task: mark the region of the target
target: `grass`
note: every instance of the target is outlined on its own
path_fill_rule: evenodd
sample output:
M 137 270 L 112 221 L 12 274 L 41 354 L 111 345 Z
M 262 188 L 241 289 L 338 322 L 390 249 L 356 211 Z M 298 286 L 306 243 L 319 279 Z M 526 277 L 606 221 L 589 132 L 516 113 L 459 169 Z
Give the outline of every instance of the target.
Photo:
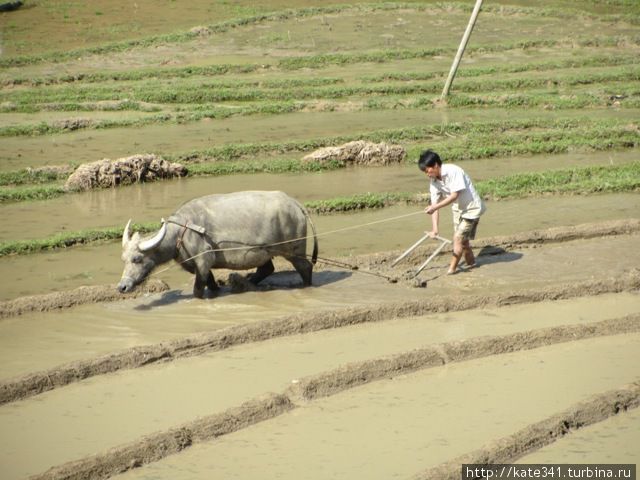
M 603 166 L 567 169 L 538 173 L 524 173 L 501 178 L 491 179 L 480 182 L 478 186 L 478 193 L 486 198 L 497 199 L 509 199 L 548 194 L 582 194 L 605 193 L 636 192 L 640 191 L 640 162 L 635 161 L 629 164 L 617 166 Z
M 303 154 L 322 147 L 339 145 L 354 140 L 395 143 L 408 146 L 408 158 L 415 158 L 426 142 L 451 161 L 482 159 L 511 155 L 562 153 L 579 149 L 587 151 L 598 151 L 636 147 L 640 145 L 640 137 L 637 124 L 612 120 L 592 120 L 585 118 L 567 120 L 540 119 L 514 121 L 472 122 L 451 123 L 443 126 L 439 125 L 375 131 L 364 134 L 348 135 L 279 143 L 231 144 L 205 150 L 186 152 L 175 155 L 163 155 L 166 160 L 187 164 L 189 176 L 242 174 L 253 173 L 297 173 L 339 169 L 346 165 L 336 161 L 321 164 L 297 159 L 278 158 L 279 155 L 295 153 Z M 54 198 L 66 193 L 58 182 L 65 176 L 61 173 L 20 170 L 21 171 L 0 173 L 0 203 Z
M 361 85 L 344 85 L 334 82 L 317 86 L 312 82 L 299 82 L 299 86 L 294 86 L 297 82 L 289 81 L 273 88 L 233 86 L 220 86 L 215 82 L 186 82 L 178 85 L 160 84 L 153 81 L 146 85 L 112 86 L 70 86 L 21 90 L 0 94 L 0 101 L 9 102 L 18 106 L 35 104 L 121 101 L 132 100 L 136 102 L 159 104 L 201 104 L 227 102 L 270 101 L 284 101 L 317 99 L 335 99 L 358 96 L 401 95 L 439 94 L 442 88 L 441 80 L 410 82 L 376 83 Z M 554 79 L 534 77 L 466 79 L 456 82 L 455 93 L 497 92 L 506 93 L 538 88 L 569 88 L 584 85 L 624 82 L 635 84 L 640 80 L 640 68 L 628 66 L 612 67 L 605 72 L 556 75 Z
M 477 182 L 476 187 L 481 196 L 487 200 L 510 199 L 552 194 L 580 194 L 640 192 L 640 162 L 616 166 L 597 166 L 557 170 L 534 173 L 523 173 Z M 0 243 L 0 257 L 10 255 L 26 254 L 70 247 L 75 245 L 118 240 L 122 237 L 122 228 L 113 227 L 60 234 L 44 239 L 25 241 L 12 241 Z M 402 203 L 409 204 L 426 204 L 424 195 L 413 193 L 383 193 L 356 194 L 352 196 L 305 202 L 305 207 L 314 214 L 329 214 L 358 211 L 365 209 L 377 209 Z M 142 233 L 152 232 L 160 228 L 158 223 L 134 224 L 133 229 Z
M 61 185 L 46 185 L 42 186 L 14 187 L 0 187 L 0 203 L 41 200 L 49 200 L 63 195 L 66 193 L 64 189 Z
M 239 27 L 256 25 L 271 22 L 293 21 L 307 17 L 334 14 L 350 11 L 356 11 L 366 14 L 370 12 L 383 11 L 392 12 L 396 10 L 409 8 L 420 11 L 425 10 L 467 13 L 471 11 L 472 5 L 452 2 L 437 4 L 425 4 L 400 2 L 358 3 L 354 5 L 336 5 L 291 9 L 269 13 L 261 13 L 239 6 L 235 12 L 248 15 L 241 18 L 230 19 L 204 27 L 206 34 L 221 34 Z M 106 42 L 100 45 L 77 49 L 65 48 L 61 51 L 13 56 L 0 60 L 0 68 L 30 65 L 45 62 L 55 63 L 93 55 L 102 55 L 125 52 L 136 48 L 151 47 L 168 44 L 178 45 L 197 40 L 203 32 L 185 31 L 169 34 L 148 36 L 113 42 Z M 570 4 L 573 8 L 523 7 L 487 4 L 483 8 L 483 12 L 504 15 L 527 15 L 537 17 L 573 20 L 577 16 L 584 20 L 601 19 L 602 16 L 588 13 L 585 9 Z M 622 3 L 614 5 L 620 8 L 622 13 L 618 13 L 606 15 L 606 20 L 612 23 L 623 21 L 636 23 L 640 22 L 637 17 L 638 7 L 632 4 Z M 28 39 L 12 38 L 12 43 L 28 45 Z
M 45 251 L 61 249 L 79 245 L 111 241 L 122 238 L 122 227 L 114 227 L 110 228 L 85 230 L 57 234 L 51 237 L 43 239 L 15 241 L 4 242 L 0 243 L 0 256 L 37 253 Z M 134 224 L 131 226 L 132 230 L 144 233 L 155 231 L 159 228 L 159 224 L 146 223 L 148 224 Z

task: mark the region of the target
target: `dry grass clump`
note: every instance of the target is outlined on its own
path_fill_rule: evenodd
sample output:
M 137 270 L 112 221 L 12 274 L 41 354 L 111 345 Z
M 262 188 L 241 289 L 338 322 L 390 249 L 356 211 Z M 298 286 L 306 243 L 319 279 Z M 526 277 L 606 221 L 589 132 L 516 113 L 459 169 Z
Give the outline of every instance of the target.
M 183 165 L 176 163 L 171 163 L 158 156 L 151 154 L 139 154 L 130 157 L 114 160 L 105 159 L 79 166 L 68 178 L 64 187 L 66 191 L 80 191 L 98 188 L 105 188 L 141 182 L 152 181 L 165 178 L 180 177 L 186 175 L 187 170 Z
M 402 162 L 406 156 L 406 152 L 405 148 L 399 145 L 392 145 L 385 143 L 374 143 L 361 140 L 346 143 L 342 145 L 334 147 L 327 147 L 319 149 L 307 155 L 303 159 L 304 162 L 326 162 L 335 161 L 345 164 L 372 166 L 387 165 Z

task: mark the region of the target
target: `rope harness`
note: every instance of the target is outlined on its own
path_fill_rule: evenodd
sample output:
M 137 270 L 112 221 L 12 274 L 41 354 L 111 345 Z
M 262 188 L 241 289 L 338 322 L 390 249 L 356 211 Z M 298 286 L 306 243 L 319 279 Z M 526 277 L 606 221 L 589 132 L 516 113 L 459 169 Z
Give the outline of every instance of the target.
M 201 252 L 186 259 L 176 263 L 180 265 L 205 254 L 212 253 L 229 251 L 248 250 L 259 248 L 271 248 L 277 246 L 309 239 L 311 238 L 325 236 L 366 227 L 377 224 L 384 223 L 424 213 L 423 211 L 418 211 L 384 219 L 325 232 L 319 234 L 309 235 L 275 243 L 260 245 L 251 245 L 243 244 L 237 247 L 215 248 L 208 249 Z M 170 218 L 165 223 L 171 223 L 182 227 L 176 243 L 176 250 L 177 252 L 184 247 L 184 236 L 188 229 L 203 236 L 208 236 L 206 229 L 203 227 L 189 222 L 181 223 Z M 365 270 L 361 270 L 358 266 L 338 261 L 331 259 L 318 257 L 318 260 L 326 264 L 351 270 L 360 273 L 376 276 L 387 280 L 393 283 L 394 279 L 388 276 Z M 151 276 L 158 275 L 175 267 L 175 265 L 171 265 L 150 275 Z M 235 241 L 225 241 L 217 243 L 243 243 Z M 297 255 L 297 258 L 305 258 L 311 256 L 307 254 L 303 257 Z

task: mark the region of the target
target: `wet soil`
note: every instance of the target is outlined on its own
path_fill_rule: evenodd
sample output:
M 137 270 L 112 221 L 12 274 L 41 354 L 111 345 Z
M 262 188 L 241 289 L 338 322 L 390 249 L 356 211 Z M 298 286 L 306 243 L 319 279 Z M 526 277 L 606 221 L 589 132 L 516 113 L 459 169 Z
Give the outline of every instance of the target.
M 39 294 L 71 289 L 88 284 L 99 285 L 115 285 L 122 274 L 121 247 L 119 241 L 107 244 L 75 247 L 54 252 L 0 258 L 0 300 L 10 300 L 20 296 Z M 545 197 L 490 203 L 488 211 L 479 228 L 478 239 L 551 227 L 555 225 L 575 225 L 614 219 L 634 222 L 637 217 L 636 194 L 616 194 L 612 195 Z M 404 250 L 422 236 L 425 229 L 430 228 L 430 221 L 419 205 L 399 206 L 344 215 L 313 216 L 319 235 L 320 257 L 331 259 L 391 250 Z M 193 277 L 172 263 L 157 269 L 153 276 L 188 295 L 192 288 Z M 160 199 L 152 207 L 158 212 L 148 220 L 157 220 L 170 214 L 170 210 L 157 206 L 178 203 Z M 441 215 L 441 231 L 446 237 L 451 230 L 451 215 Z M 68 217 L 63 210 L 51 213 L 66 222 Z M 337 270 L 349 275 L 349 267 Z M 122 221 L 123 229 L 130 213 Z M 26 222 L 24 227 L 33 228 L 30 222 Z M 334 282 L 330 279 L 320 282 L 324 284 Z M 289 265 L 278 269 L 290 270 Z M 398 268 L 406 266 L 403 262 Z
M 503 452 L 525 451 L 527 446 L 543 444 L 581 425 L 586 425 L 613 414 L 616 405 L 632 407 L 638 404 L 638 385 L 617 389 L 635 375 L 624 365 L 634 357 L 630 345 L 587 374 L 571 378 L 566 375 L 579 370 L 586 355 L 603 353 L 622 339 L 612 337 L 568 345 L 546 347 L 532 353 L 518 353 L 467 362 L 405 375 L 399 372 L 391 379 L 377 382 L 301 406 L 274 419 L 194 447 L 183 453 L 115 478 L 169 478 L 189 473 L 190 478 L 208 478 L 212 475 L 228 478 L 258 478 L 260 473 L 270 477 L 291 478 L 351 478 L 363 474 L 370 478 L 388 478 L 394 475 L 409 478 L 428 465 L 438 465 L 442 460 L 470 450 L 488 452 L 487 459 L 514 458 Z M 555 392 L 540 400 L 538 388 Z M 493 443 L 491 439 L 511 437 L 511 441 Z M 427 474 L 419 478 L 457 478 Z M 616 389 L 594 398 L 589 397 L 609 388 Z M 455 460 L 455 475 L 459 475 L 459 461 Z
M 257 350 L 247 347 L 227 353 L 228 374 L 236 377 L 236 381 L 228 383 L 209 374 L 225 367 L 216 356 L 176 363 L 178 371 L 156 368 L 100 379 L 63 391 L 49 393 L 40 398 L 23 402 L 3 411 L 2 420 L 7 432 L 19 432 L 5 455 L 23 455 L 34 447 L 36 428 L 49 417 L 50 430 L 38 437 L 38 462 L 72 458 L 116 444 L 123 446 L 96 458 L 87 458 L 78 464 L 66 465 L 64 469 L 72 468 L 80 477 L 93 471 L 87 478 L 97 478 L 95 468 L 122 468 L 123 458 L 137 457 L 144 451 L 148 455 L 167 444 L 167 438 L 181 432 L 183 437 L 197 443 L 234 430 L 233 425 L 215 427 L 214 435 L 209 424 L 240 410 L 245 421 L 253 423 L 269 417 L 273 400 L 287 409 L 305 405 L 309 399 L 351 390 L 355 385 L 405 374 L 428 367 L 437 369 L 460 362 L 567 341 L 580 343 L 580 351 L 594 353 L 611 341 L 618 346 L 618 354 L 611 357 L 612 364 L 602 361 L 592 374 L 614 385 L 620 378 L 635 373 L 632 365 L 624 366 L 627 357 L 633 358 L 638 336 L 630 333 L 640 328 L 637 314 L 617 319 L 587 323 L 582 325 L 545 328 L 500 336 L 476 338 L 432 345 L 408 352 L 356 363 L 344 363 L 335 370 L 294 380 L 290 388 L 285 388 L 288 379 L 295 373 L 304 373 L 308 360 L 296 366 L 286 360 L 293 352 L 302 359 L 298 346 L 286 346 L 288 342 L 278 341 L 270 346 L 266 344 Z M 123 408 L 130 412 L 137 412 L 136 421 L 126 426 L 120 424 L 108 425 L 108 419 Z M 310 371 L 326 369 L 339 364 L 346 359 L 330 359 L 321 353 Z M 603 346 L 588 348 L 583 339 L 629 332 L 626 337 L 618 335 L 616 340 L 603 339 Z M 260 374 L 258 370 L 269 368 L 266 361 L 277 354 L 284 346 L 283 357 L 271 365 L 275 376 Z M 260 394 L 271 388 L 282 391 L 282 395 L 272 396 L 266 404 Z M 523 360 L 535 366 L 545 353 L 533 353 L 533 359 Z M 576 368 L 566 364 L 556 375 L 567 375 Z M 310 337 L 307 348 L 319 353 L 318 344 Z M 56 446 L 58 434 L 67 438 L 63 445 Z M 161 430 L 141 440 L 141 433 Z M 496 368 L 503 362 L 497 359 L 488 361 Z M 243 401 L 255 406 L 236 409 Z M 170 409 L 177 400 L 183 406 L 177 410 Z M 612 378 L 608 372 L 614 367 L 618 374 Z M 225 395 L 219 394 L 220 385 L 225 385 Z M 31 468 L 36 468 L 36 457 L 32 457 Z M 583 381 L 573 381 L 574 386 L 582 385 Z M 163 402 L 154 402 L 152 398 L 163 398 Z M 187 420 L 195 417 L 201 417 L 193 422 Z M 249 421 L 256 414 L 259 418 Z
M 615 464 L 622 464 L 640 458 L 640 409 L 634 409 L 565 436 L 559 441 L 539 449 L 534 452 L 519 459 L 517 463 L 532 464 L 540 464 L 551 463 L 558 458 L 562 458 L 568 463 L 578 464 L 583 463 L 589 463 L 595 459 L 604 463 Z
M 226 271 L 218 274 L 225 283 L 217 297 L 198 301 L 191 294 L 192 277 L 175 268 L 154 276 L 156 292 L 140 290 L 137 297 L 118 297 L 113 287 L 122 270 L 119 242 L 0 259 L 0 472 L 9 480 L 75 478 L 212 478 L 458 478 L 460 462 L 510 462 L 612 416 L 616 432 L 633 427 L 640 402 L 640 264 L 635 253 L 640 235 L 636 194 L 533 198 L 491 203 L 476 243 L 479 267 L 446 277 L 447 251 L 413 279 L 414 270 L 437 245 L 429 241 L 393 270 L 389 263 L 420 236 L 429 222 L 418 206 L 400 206 L 378 212 L 319 217 L 316 223 L 322 233 L 341 231 L 339 236 L 324 235 L 313 287 L 304 289 L 288 264 L 277 263 L 278 272 L 256 290 L 241 279 L 232 285 Z M 447 72 L 450 55 L 285 71 L 279 62 L 297 55 L 456 46 L 469 11 L 440 5 L 434 9 L 356 12 L 253 22 L 219 33 L 205 32 L 187 42 L 169 41 L 102 55 L 85 52 L 62 61 L 4 68 L 0 74 L 5 99 L 24 87 L 11 83 L 12 79 L 220 64 L 260 64 L 259 70 L 225 79 L 304 79 L 335 76 L 353 84 L 385 72 Z M 0 154 L 1 170 L 85 162 L 143 153 L 176 154 L 228 144 L 300 140 L 422 124 L 517 119 L 637 119 L 637 108 L 615 107 L 571 110 L 511 108 L 361 110 L 368 97 L 320 101 L 303 112 L 108 129 L 82 130 L 53 135 L 4 137 Z M 215 191 L 279 188 L 305 200 L 368 191 L 424 191 L 427 187 L 412 166 L 380 170 L 349 169 L 312 175 L 264 175 L 193 179 L 71 195 L 51 201 L 4 205 L 0 240 L 43 238 L 58 232 L 125 224 L 135 205 L 134 221 L 156 221 L 188 198 Z M 275 9 L 312 5 L 313 1 L 196 2 L 178 16 L 179 2 L 116 2 L 81 3 L 40 2 L 3 18 L 2 56 L 73 48 L 189 28 Z M 514 65 L 608 55 L 629 56 L 639 48 L 631 41 L 638 29 L 621 18 L 557 14 L 525 15 L 491 6 L 474 32 L 474 43 L 499 49 L 465 55 L 464 66 Z M 515 173 L 636 160 L 635 151 L 588 154 L 574 151 L 562 156 L 515 157 L 463 163 L 477 180 Z M 71 117 L 114 118 L 111 112 L 2 114 L 1 125 L 75 121 Z M 573 94 L 612 95 L 619 82 L 567 88 L 550 85 L 541 91 L 567 98 Z M 613 15 L 620 6 L 591 3 L 584 9 Z M 524 47 L 529 39 L 558 41 L 551 47 Z M 197 106 L 158 104 L 160 114 Z M 543 460 L 559 464 L 569 458 L 560 450 Z M 144 118 L 148 112 L 120 112 L 116 118 Z M 543 5 L 575 8 L 574 2 L 550 0 Z M 451 232 L 450 215 L 443 215 L 442 232 Z M 149 81 L 147 85 L 170 86 L 174 81 Z M 585 75 L 607 68 L 576 69 Z M 569 75 L 568 69 L 556 69 L 552 75 Z M 618 45 L 601 46 L 614 36 Z M 548 70 L 530 73 L 545 79 Z
M 594 379 L 587 382 L 590 395 L 637 379 L 637 346 L 631 344 L 640 326 L 637 312 L 640 281 L 638 266 L 616 255 L 637 242 L 637 220 L 566 228 L 559 228 L 486 239 L 482 247 L 494 254 L 479 256 L 480 268 L 453 276 L 442 276 L 446 255 L 426 271 L 427 285 L 420 289 L 400 281 L 393 285 L 377 277 L 351 275 L 312 289 L 291 290 L 293 273 L 278 274 L 264 290 L 197 302 L 205 312 L 234 313 L 241 302 L 225 302 L 247 296 L 244 320 L 233 326 L 128 349 L 35 372 L 33 363 L 26 374 L 0 383 L 4 405 L 0 409 L 5 444 L 11 438 L 10 458 L 33 457 L 34 429 L 43 422 L 51 423 L 48 435 L 39 434 L 43 456 L 36 462 L 6 462 L 19 470 L 29 464 L 33 474 L 55 464 L 60 465 L 40 478 L 103 478 L 133 467 L 148 464 L 198 443 L 241 429 L 240 435 L 251 435 L 252 425 L 290 410 L 307 412 L 307 402 L 317 413 L 321 397 L 342 398 L 360 404 L 359 389 L 399 375 L 423 375 L 423 369 L 450 371 L 453 364 L 475 362 L 479 357 L 500 358 L 509 352 L 535 351 L 553 343 L 570 341 L 582 346 L 601 338 L 620 338 L 623 343 L 594 356 L 593 348 L 586 348 L 589 358 L 611 358 L 611 352 L 628 352 L 629 358 L 612 366 L 614 372 L 627 372 L 625 379 L 605 375 L 609 383 Z M 538 410 L 529 411 L 531 421 L 518 416 L 521 428 L 512 423 L 478 441 L 479 452 L 459 454 L 515 459 L 540 431 L 573 419 L 568 413 L 553 414 L 563 408 L 586 413 L 577 423 L 590 424 L 616 412 L 602 413 L 602 404 L 637 405 L 637 392 L 630 396 L 615 391 L 584 408 L 557 404 L 545 414 Z M 265 313 L 259 321 L 247 322 L 247 313 L 256 309 L 253 299 L 274 294 L 273 301 L 293 294 L 295 314 Z M 361 267 L 385 269 L 398 251 L 350 258 Z M 585 302 L 589 298 L 599 299 L 598 306 L 580 314 L 575 304 L 566 316 L 558 311 L 563 302 Z M 120 314 L 157 301 L 152 297 L 118 302 Z M 126 428 L 119 424 L 108 427 L 113 413 L 124 410 L 138 419 Z M 333 306 L 319 304 L 314 292 L 344 293 Z M 414 474 L 431 465 L 447 472 L 446 456 L 439 460 L 413 464 Z M 432 326 L 440 314 L 441 341 L 427 330 L 421 336 L 415 325 Z M 411 322 L 393 329 L 399 339 L 391 343 L 378 341 L 390 338 L 387 322 Z M 26 360 L 12 350 L 5 368 Z M 153 305 L 153 311 L 176 308 L 183 302 Z M 484 445 L 493 437 L 505 435 L 513 441 Z M 407 258 L 409 270 L 422 261 L 423 255 Z M 546 305 L 553 313 L 536 315 L 537 304 Z M 521 321 L 505 309 L 522 307 Z M 463 310 L 473 317 L 468 325 L 457 316 Z M 491 309 L 508 318 L 506 322 L 492 318 Z M 64 317 L 40 316 L 40 320 L 60 322 Z M 554 356 L 534 352 L 552 365 Z M 521 370 L 509 368 L 517 378 L 527 378 Z M 609 266 L 605 276 L 595 257 Z M 318 271 L 318 276 L 336 274 L 330 269 Z M 242 366 L 245 358 L 262 366 Z M 23 318 L 3 320 L 18 326 Z M 560 261 L 570 252 L 575 262 Z M 163 461 L 154 467 L 169 472 Z M 287 350 L 299 358 L 287 360 Z M 548 327 L 535 318 L 549 319 Z M 243 374 L 258 376 L 241 381 Z M 541 427 L 533 425 L 546 415 Z M 27 337 L 21 348 L 29 350 Z M 157 404 L 150 397 L 166 399 Z M 575 375 L 570 367 L 565 378 Z M 336 342 L 332 352 L 327 341 Z M 64 350 L 74 350 L 72 341 Z M 401 390 L 393 398 L 404 398 Z M 221 378 L 210 377 L 217 370 Z M 611 248 L 603 252 L 603 242 Z
M 559 291 L 570 291 L 568 281 L 605 291 L 618 288 L 617 283 L 633 285 L 638 265 L 616 253 L 632 248 L 640 230 L 639 220 L 627 220 L 537 231 L 478 240 L 476 247 L 479 268 L 452 276 L 444 275 L 449 257 L 445 252 L 414 278 L 415 271 L 437 244 L 426 244 L 394 268 L 389 265 L 402 251 L 347 257 L 342 259 L 349 268 L 318 262 L 313 289 L 300 289 L 300 280 L 287 263 L 276 261 L 279 272 L 251 291 L 238 293 L 229 285 L 224 286 L 218 297 L 201 301 L 192 297 L 189 276 L 185 288 L 133 301 L 99 304 L 55 313 L 63 305 L 97 301 L 100 297 L 85 296 L 85 289 L 9 301 L 0 304 L 4 316 L 23 314 L 0 322 L 1 344 L 2 372 L 4 377 L 67 360 L 74 360 L 131 346 L 169 340 L 190 333 L 243 325 L 252 320 L 273 320 L 289 313 L 308 312 L 314 314 L 350 305 L 363 307 L 385 303 L 405 305 L 407 300 L 433 302 L 433 295 L 455 296 L 460 294 L 477 295 L 468 308 L 482 306 L 482 295 L 504 304 L 514 290 L 533 290 L 557 284 Z M 54 323 L 66 326 L 60 334 L 41 328 L 42 314 L 28 314 L 36 308 L 54 311 L 47 315 Z M 111 284 L 92 289 L 104 299 L 115 299 L 118 294 Z M 606 261 L 609 271 L 603 277 L 600 266 Z M 580 296 L 580 291 L 574 289 L 570 296 Z M 225 279 L 225 273 L 219 272 L 218 279 Z M 566 261 L 565 254 L 576 260 Z

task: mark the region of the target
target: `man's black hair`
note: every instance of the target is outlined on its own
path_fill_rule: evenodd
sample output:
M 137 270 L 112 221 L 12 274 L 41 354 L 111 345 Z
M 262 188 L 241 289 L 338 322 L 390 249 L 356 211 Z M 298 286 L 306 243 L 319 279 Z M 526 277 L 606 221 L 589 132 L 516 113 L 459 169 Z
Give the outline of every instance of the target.
M 437 163 L 438 167 L 442 165 L 442 161 L 437 153 L 431 150 L 424 150 L 420 155 L 418 162 L 418 166 L 420 170 L 424 172 L 428 167 L 434 167 Z

